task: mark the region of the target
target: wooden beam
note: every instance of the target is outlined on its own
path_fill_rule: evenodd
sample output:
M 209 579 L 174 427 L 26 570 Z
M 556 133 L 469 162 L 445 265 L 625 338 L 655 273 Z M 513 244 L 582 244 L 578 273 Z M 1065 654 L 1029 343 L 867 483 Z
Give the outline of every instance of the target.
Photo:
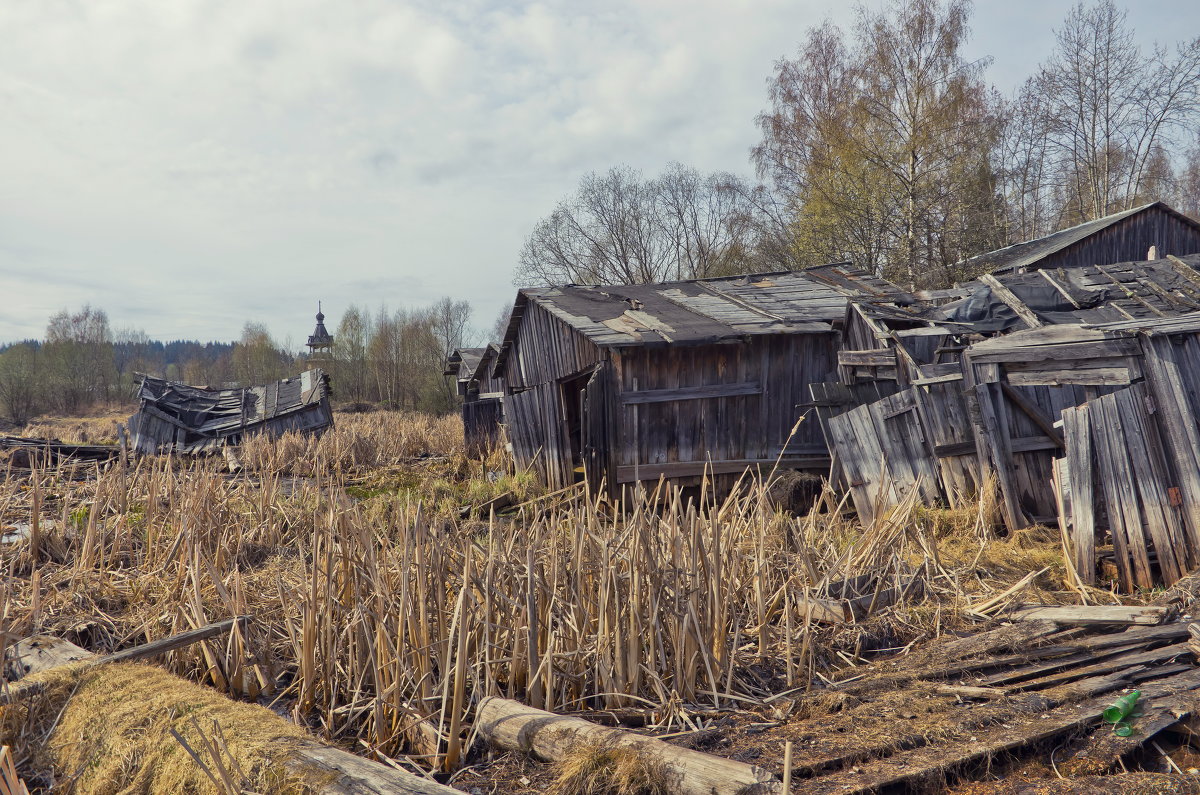
M 895 351 L 889 349 L 872 349 L 868 350 L 838 350 L 838 365 L 843 366 L 896 367 L 897 363 Z
M 1030 328 L 1037 328 L 1043 325 L 1033 312 L 1013 293 L 991 274 L 986 274 L 980 277 L 980 281 L 988 286 L 996 297 L 1014 311 L 1021 320 Z
M 830 455 L 816 455 L 812 456 L 790 456 L 777 460 L 773 458 L 687 462 L 672 462 L 618 466 L 616 472 L 617 483 L 631 482 L 638 480 L 656 480 L 662 477 L 666 478 L 738 473 L 753 468 L 771 468 L 778 464 L 781 469 L 827 469 L 831 462 Z
M 1019 620 L 1050 620 L 1063 625 L 1081 626 L 1099 624 L 1152 625 L 1162 624 L 1172 611 L 1164 607 L 1155 607 L 1111 605 L 1074 606 L 1040 605 L 1024 604 L 1007 613 L 1004 617 Z
M 1009 383 L 1016 386 L 1060 386 L 1071 385 L 1094 386 L 1121 386 L 1130 384 L 1132 379 L 1129 369 L 1124 367 L 1110 368 L 1103 367 L 1099 368 L 1055 370 L 1034 370 L 1012 371 L 1007 374 Z
M 719 384 L 691 387 L 629 391 L 620 393 L 620 401 L 626 405 L 714 398 L 761 394 L 762 388 L 758 381 L 727 384 Z
M 1044 415 L 1039 408 L 1019 392 L 1007 383 L 1001 382 L 1001 388 L 1005 395 L 1054 442 L 1058 448 L 1066 447 L 1061 435 L 1054 426 L 1052 420 Z
M 478 705 L 475 728 L 481 738 L 498 749 L 528 753 L 545 761 L 556 761 L 565 757 L 581 742 L 592 742 L 609 746 L 631 748 L 666 766 L 670 773 L 664 782 L 675 795 L 739 795 L 750 792 L 766 795 L 783 792 L 781 784 L 769 771 L 740 762 L 669 744 L 655 738 L 598 725 L 580 718 L 558 715 L 503 698 L 487 697 Z
M 1046 269 L 1041 269 L 1036 271 L 1052 286 L 1061 294 L 1077 309 L 1083 308 L 1065 287 L 1053 278 Z

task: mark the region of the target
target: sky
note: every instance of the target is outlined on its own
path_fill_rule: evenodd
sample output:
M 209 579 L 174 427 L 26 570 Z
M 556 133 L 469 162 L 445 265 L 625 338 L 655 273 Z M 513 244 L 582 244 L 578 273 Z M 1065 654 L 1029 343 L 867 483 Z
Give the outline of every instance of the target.
M 525 236 L 588 173 L 624 163 L 654 175 L 672 160 L 704 170 L 754 175 L 747 154 L 759 138 L 753 117 L 766 107 L 772 64 L 793 52 L 806 29 L 827 19 L 847 27 L 854 17 L 850 4 L 828 0 L 610 0 L 591 2 L 348 0 L 155 0 L 6 0 L 0 3 L 0 327 L 0 342 L 41 337 L 52 313 L 89 304 L 105 309 L 114 328 L 140 329 L 156 339 L 235 340 L 247 321 L 265 323 L 278 340 L 302 346 L 320 299 L 331 330 L 350 303 L 374 310 L 424 306 L 447 296 L 472 303 L 476 327 L 487 331 L 515 295 L 511 276 Z M 967 57 L 992 59 L 987 79 L 1010 92 L 1053 50 L 1053 33 L 1073 3 L 1056 0 L 977 0 Z M 1200 33 L 1200 3 L 1139 0 L 1128 16 L 1143 43 L 1162 31 L 1179 38 Z

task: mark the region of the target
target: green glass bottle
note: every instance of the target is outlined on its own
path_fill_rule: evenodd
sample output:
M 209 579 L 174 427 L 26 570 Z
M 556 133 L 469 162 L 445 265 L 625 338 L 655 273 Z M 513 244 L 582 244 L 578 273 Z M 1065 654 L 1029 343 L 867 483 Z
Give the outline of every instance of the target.
M 1117 699 L 1109 706 L 1104 709 L 1102 713 L 1103 719 L 1110 723 L 1119 723 L 1131 714 L 1141 694 L 1139 690 L 1135 690 Z

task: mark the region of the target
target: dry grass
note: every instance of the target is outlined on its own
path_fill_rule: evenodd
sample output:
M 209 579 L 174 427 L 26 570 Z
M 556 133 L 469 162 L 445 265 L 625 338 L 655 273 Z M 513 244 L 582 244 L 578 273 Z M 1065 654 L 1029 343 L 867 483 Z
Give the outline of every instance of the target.
M 79 795 L 185 792 L 202 793 L 253 791 L 287 794 L 313 792 L 313 784 L 292 776 L 281 762 L 306 733 L 263 707 L 236 702 L 150 666 L 125 664 L 90 668 L 76 666 L 54 669 L 37 676 L 47 686 L 42 696 L 5 708 L 0 724 L 3 740 L 36 754 L 24 764 L 37 769 L 55 769 Z M 205 762 L 203 767 L 195 762 L 183 743 Z
M 666 765 L 631 747 L 578 742 L 566 756 L 555 764 L 558 771 L 556 780 L 548 791 L 553 795 L 667 795 L 675 790 L 671 787 L 671 773 Z
M 986 509 L 968 517 L 900 507 L 871 528 L 817 509 L 799 518 L 777 510 L 768 484 L 754 484 L 723 501 L 702 500 L 703 510 L 665 488 L 626 512 L 580 490 L 545 496 L 529 473 L 514 472 L 498 455 L 483 463 L 464 459 L 458 420 L 376 413 L 338 416 L 337 428 L 321 438 L 253 439 L 242 450 L 246 473 L 231 478 L 213 461 L 142 460 L 129 469 L 8 473 L 0 482 L 0 522 L 18 524 L 40 517 L 36 539 L 0 547 L 0 561 L 9 575 L 0 585 L 0 629 L 18 638 L 39 632 L 58 635 L 100 652 L 143 642 L 233 615 L 254 616 L 247 632 L 170 654 L 166 669 L 240 698 L 273 703 L 313 730 L 359 751 L 420 755 L 425 764 L 449 770 L 461 766 L 474 703 L 487 694 L 511 697 L 545 709 L 650 707 L 659 725 L 688 728 L 692 708 L 758 705 L 771 695 L 853 665 L 874 649 L 897 649 L 968 623 L 963 610 L 1002 591 L 1035 566 L 1051 565 L 1035 585 L 1037 595 L 1066 599 L 1059 541 L 1046 535 L 998 542 L 986 528 Z M 926 586 L 865 622 L 831 627 L 808 620 L 807 600 L 828 597 L 835 582 L 869 573 L 881 586 L 918 575 Z M 459 506 L 481 504 L 506 493 L 521 507 L 510 517 L 460 516 Z

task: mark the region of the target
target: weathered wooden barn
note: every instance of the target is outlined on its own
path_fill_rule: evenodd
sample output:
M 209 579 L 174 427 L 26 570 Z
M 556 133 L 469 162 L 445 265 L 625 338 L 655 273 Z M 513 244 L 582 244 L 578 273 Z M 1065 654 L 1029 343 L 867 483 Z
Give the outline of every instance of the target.
M 916 301 L 890 284 L 844 264 L 802 271 L 652 284 L 521 289 L 494 370 L 505 382 L 505 420 L 514 455 L 519 464 L 536 467 L 552 486 L 563 486 L 584 478 L 615 491 L 625 484 L 667 478 L 679 484 L 698 483 L 703 475 L 715 476 L 720 487 L 756 467 L 826 470 L 830 457 L 816 421 L 796 423 L 806 411 L 809 384 L 827 380 L 835 366 L 839 332 L 850 298 L 902 306 Z
M 1115 466 L 1167 432 L 1153 434 L 1150 427 L 1168 417 L 1165 411 L 1134 412 L 1134 398 L 1152 394 L 1156 405 L 1179 405 L 1173 439 L 1188 428 L 1193 438 L 1200 407 L 1200 255 L 1074 268 L 1011 273 L 966 286 L 957 300 L 935 307 L 932 303 L 899 317 L 885 308 L 852 304 L 848 311 L 845 341 L 862 349 L 839 351 L 839 383 L 813 386 L 824 426 L 857 509 L 868 520 L 875 511 L 895 504 L 913 488 L 926 503 L 955 505 L 973 498 L 981 483 L 994 480 L 998 488 L 1003 517 L 1010 530 L 1036 523 L 1075 522 L 1064 517 L 1064 494 L 1096 495 L 1105 487 L 1116 514 L 1099 509 L 1084 513 L 1082 537 L 1094 538 L 1098 510 L 1107 522 L 1100 535 L 1140 533 L 1158 520 L 1159 508 L 1131 498 L 1128 504 L 1117 501 L 1115 488 L 1142 494 L 1127 482 L 1085 488 L 1073 474 L 1068 488 L 1055 489 L 1088 438 L 1103 446 L 1103 466 Z M 1124 466 L 1127 477 L 1175 472 L 1180 479 L 1186 455 L 1195 455 L 1200 448 L 1179 444 L 1154 460 L 1131 458 Z M 1118 566 L 1124 582 L 1143 584 L 1151 569 L 1130 558 Z M 1078 428 L 1086 423 L 1088 405 L 1100 406 L 1095 415 L 1115 420 L 1114 426 L 1092 424 L 1090 438 Z M 1155 564 L 1154 577 L 1172 582 L 1181 569 L 1166 558 Z M 1194 493 L 1159 478 L 1147 496 Z M 1146 365 L 1175 370 L 1156 379 Z M 1077 505 L 1090 506 L 1092 497 L 1076 497 Z M 910 320 L 918 311 L 924 315 L 920 325 Z M 1150 351 L 1148 334 L 1158 335 Z M 1200 480 L 1193 485 L 1200 500 Z
M 1153 246 L 1158 257 L 1170 254 L 1180 256 L 1200 251 L 1200 223 L 1161 202 L 1155 202 L 1064 229 L 1041 238 L 1020 243 L 968 259 L 957 266 L 962 272 L 996 274 L 1133 261 L 1145 258 Z
M 496 376 L 493 370 L 501 347 L 493 342 L 482 348 L 463 348 L 455 350 L 447 360 L 445 375 L 455 377 L 458 394 L 462 398 L 461 413 L 464 429 L 464 441 L 468 455 L 481 456 L 500 442 L 504 415 L 503 379 Z
M 328 378 L 321 369 L 313 369 L 294 377 L 264 385 L 225 389 L 210 389 L 191 386 L 144 375 L 138 390 L 139 410 L 128 420 L 132 449 L 143 454 L 171 453 L 194 454 L 217 452 L 226 446 L 236 444 L 248 434 L 263 433 L 274 436 L 290 431 L 320 433 L 333 424 Z

